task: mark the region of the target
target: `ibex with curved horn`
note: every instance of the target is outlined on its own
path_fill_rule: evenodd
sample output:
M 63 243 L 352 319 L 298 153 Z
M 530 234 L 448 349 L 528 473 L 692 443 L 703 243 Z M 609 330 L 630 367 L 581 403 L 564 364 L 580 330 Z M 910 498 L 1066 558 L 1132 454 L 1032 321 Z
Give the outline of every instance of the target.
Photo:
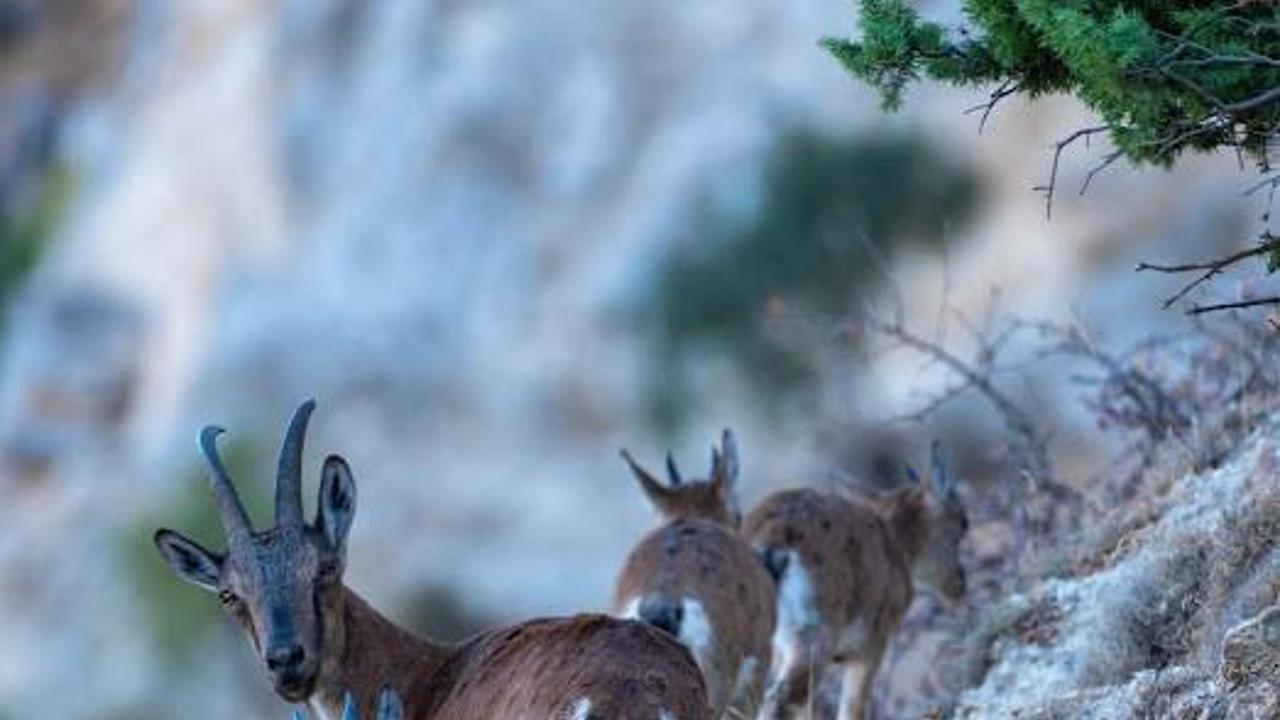
M 360 717 L 373 717 L 375 701 L 385 684 L 402 700 L 406 720 L 541 720 L 545 718 L 665 720 L 708 720 L 709 712 L 704 682 L 692 657 L 678 642 L 648 625 L 597 615 L 539 619 L 483 633 L 458 645 L 444 646 L 419 637 L 391 623 L 343 584 L 347 538 L 355 511 L 356 489 L 350 468 L 342 458 L 330 455 L 323 464 L 317 515 L 312 522 L 304 521 L 301 502 L 302 443 L 315 402 L 307 401 L 293 415 L 281 452 L 277 480 L 275 527 L 255 533 L 214 444 L 221 429 L 209 426 L 198 436 L 227 543 L 226 554 L 214 553 L 170 529 L 157 531 L 154 542 L 178 577 L 218 594 L 228 614 L 244 629 L 270 676 L 277 694 L 289 702 L 307 705 L 311 715 L 322 720 L 339 719 L 347 693 L 354 695 Z
M 747 516 L 745 532 L 778 582 L 778 623 L 774 640 L 775 675 L 761 720 L 790 717 L 805 706 L 814 683 L 832 663 L 845 665 L 839 720 L 863 720 L 867 714 L 877 671 L 887 648 L 913 598 L 913 577 L 954 601 L 965 594 L 965 573 L 958 552 L 968 525 L 966 513 L 942 460 L 940 446 L 933 444 L 931 477 L 923 484 L 908 466 L 909 486 L 873 503 L 809 489 L 782 490 L 767 497 Z
M 641 487 L 666 523 L 642 538 L 626 560 L 615 589 L 615 611 L 627 617 L 635 617 L 669 632 L 691 649 L 705 675 L 712 707 L 718 717 L 731 706 L 752 717 L 760 704 L 768 674 L 775 612 L 773 581 L 737 529 L 741 522 L 735 487 L 740 466 L 733 433 L 725 429 L 720 448 L 712 448 L 711 472 L 707 479 L 685 480 L 669 453 L 667 457 L 668 484 L 664 485 L 623 450 L 622 454 Z

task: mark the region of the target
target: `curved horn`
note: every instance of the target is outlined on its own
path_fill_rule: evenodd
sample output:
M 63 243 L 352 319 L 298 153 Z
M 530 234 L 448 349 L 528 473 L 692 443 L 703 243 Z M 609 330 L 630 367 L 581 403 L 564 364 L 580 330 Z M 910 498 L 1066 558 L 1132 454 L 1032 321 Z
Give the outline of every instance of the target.
M 211 425 L 203 428 L 198 435 L 198 445 L 208 467 L 210 484 L 222 525 L 228 541 L 228 546 L 233 547 L 250 538 L 252 531 L 251 522 L 240 500 L 228 473 L 219 456 L 216 440 L 219 435 L 224 432 L 223 428 Z
M 301 525 L 303 521 L 301 486 L 302 457 L 305 438 L 310 416 L 316 405 L 314 399 L 309 399 L 297 408 L 291 420 L 280 451 L 277 475 L 275 508 L 277 525 Z
M 666 457 L 666 464 L 669 480 L 672 486 L 677 486 L 683 484 L 683 478 L 674 460 L 672 453 L 669 450 Z

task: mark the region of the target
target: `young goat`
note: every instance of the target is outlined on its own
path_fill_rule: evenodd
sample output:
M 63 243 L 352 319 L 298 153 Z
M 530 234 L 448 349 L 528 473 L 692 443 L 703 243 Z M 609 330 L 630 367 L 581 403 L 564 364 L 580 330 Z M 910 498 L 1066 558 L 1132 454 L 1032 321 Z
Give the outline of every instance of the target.
M 733 435 L 726 429 L 720 450 L 713 448 L 710 478 L 685 481 L 669 454 L 666 460 L 670 484 L 666 486 L 622 451 L 623 456 L 650 502 L 667 522 L 644 537 L 628 556 L 616 585 L 615 611 L 626 617 L 637 618 L 673 634 L 692 651 L 707 680 L 709 698 L 716 718 L 732 705 L 745 716 L 754 716 L 760 705 L 768 673 L 775 612 L 773 580 L 737 530 L 742 518 L 734 494 L 739 465 Z
M 689 651 L 667 635 L 647 625 L 599 615 L 539 619 L 483 633 L 456 646 L 444 646 L 416 636 L 385 619 L 343 584 L 347 538 L 355 510 L 356 486 L 346 461 L 331 455 L 323 464 L 317 515 L 313 522 L 304 521 L 301 498 L 301 470 L 304 435 L 314 403 L 308 400 L 294 415 L 281 451 L 277 477 L 275 527 L 255 533 L 214 445 L 220 428 L 205 427 L 199 438 L 228 547 L 226 554 L 213 553 L 178 533 L 161 529 L 154 542 L 176 575 L 218 595 L 227 613 L 245 631 L 272 680 L 276 693 L 289 702 L 306 705 L 314 719 L 339 719 L 348 692 L 355 697 L 359 717 L 375 717 L 375 703 L 385 685 L 400 697 L 407 720 L 544 720 L 548 718 L 615 720 L 707 720 L 710 716 L 704 681 Z
M 875 677 L 887 647 L 913 597 L 912 577 L 937 589 L 947 600 L 959 600 L 965 593 L 965 574 L 959 559 L 959 546 L 968 525 L 965 511 L 944 468 L 935 443 L 930 481 L 922 485 L 914 471 L 909 471 L 911 484 L 876 505 L 810 489 L 783 490 L 768 497 L 748 515 L 744 531 L 778 583 L 778 618 L 774 641 L 774 673 L 761 718 L 787 718 L 805 706 L 812 687 L 831 663 L 845 665 L 839 717 L 843 720 L 863 720 L 867 714 Z

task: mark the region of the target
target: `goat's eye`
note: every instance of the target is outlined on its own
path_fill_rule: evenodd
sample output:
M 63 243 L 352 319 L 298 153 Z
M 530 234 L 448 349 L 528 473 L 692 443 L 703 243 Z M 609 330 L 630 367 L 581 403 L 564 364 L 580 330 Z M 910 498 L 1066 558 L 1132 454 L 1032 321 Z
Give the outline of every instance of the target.
M 224 590 L 219 591 L 218 596 L 221 603 L 225 606 L 231 606 L 235 604 L 237 600 L 236 596 L 232 591 L 224 589 Z

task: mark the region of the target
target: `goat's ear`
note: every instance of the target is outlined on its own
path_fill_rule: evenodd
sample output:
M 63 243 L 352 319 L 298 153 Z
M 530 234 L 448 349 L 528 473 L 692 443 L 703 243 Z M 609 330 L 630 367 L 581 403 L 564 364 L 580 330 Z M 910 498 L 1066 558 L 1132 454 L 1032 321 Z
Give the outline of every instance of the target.
M 653 505 L 661 510 L 670 499 L 673 491 L 663 484 L 647 470 L 636 462 L 627 449 L 621 449 L 620 455 L 629 467 L 645 495 Z
M 721 446 L 718 453 L 713 447 L 712 480 L 721 483 L 730 489 L 736 488 L 737 481 L 740 467 L 736 440 L 732 431 L 727 428 L 722 432 Z
M 356 486 L 349 466 L 340 456 L 332 455 L 325 459 L 323 467 L 316 521 L 317 525 L 332 548 L 340 551 L 344 549 L 348 533 L 352 524 L 356 503 Z
M 950 474 L 944 451 L 941 442 L 935 439 L 931 444 L 930 455 L 930 480 L 929 487 L 932 494 L 936 499 L 943 500 L 951 496 L 955 491 L 954 480 Z
M 166 529 L 160 529 L 155 533 L 153 540 L 162 557 L 173 572 L 182 580 L 211 591 L 217 591 L 223 562 L 223 558 L 215 553 L 210 552 L 194 541 L 176 532 Z

